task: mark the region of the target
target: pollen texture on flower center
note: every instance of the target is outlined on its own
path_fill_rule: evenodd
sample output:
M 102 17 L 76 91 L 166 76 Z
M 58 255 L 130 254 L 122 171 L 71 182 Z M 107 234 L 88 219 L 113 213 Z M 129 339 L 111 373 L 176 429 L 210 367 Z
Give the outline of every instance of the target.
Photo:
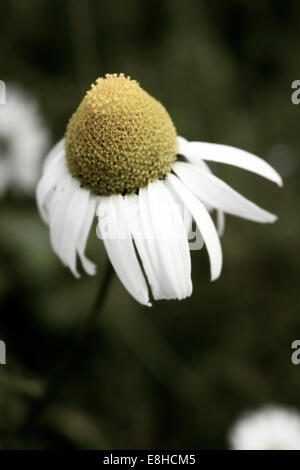
M 118 75 L 114 74 L 98 79 L 86 95 L 76 111 L 69 121 L 66 133 L 66 158 L 69 169 L 73 176 L 79 179 L 82 185 L 99 195 L 105 195 L 133 193 L 150 182 L 162 178 L 170 171 L 177 153 L 176 131 L 171 119 L 164 107 L 156 100 L 144 91 L 137 82 L 126 77 L 122 74 Z

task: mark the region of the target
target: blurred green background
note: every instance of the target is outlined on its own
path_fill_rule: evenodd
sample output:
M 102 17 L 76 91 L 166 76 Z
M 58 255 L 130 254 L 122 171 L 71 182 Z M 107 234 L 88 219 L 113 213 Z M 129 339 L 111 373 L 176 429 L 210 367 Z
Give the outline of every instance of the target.
M 223 143 L 246 149 L 268 160 L 283 175 L 285 184 L 282 190 L 252 174 L 224 165 L 214 165 L 213 169 L 220 177 L 257 203 L 279 215 L 277 224 L 264 226 L 228 216 L 223 240 L 224 267 L 221 279 L 211 284 L 206 250 L 192 253 L 194 293 L 187 301 L 156 302 L 151 309 L 141 307 L 127 293 L 115 276 L 92 337 L 80 358 L 73 363 L 63 386 L 52 400 L 47 401 L 36 426 L 26 425 L 32 405 L 43 396 L 49 372 L 60 361 L 74 331 L 91 308 L 104 272 L 106 253 L 93 233 L 87 250 L 98 266 L 98 275 L 91 278 L 85 275 L 78 281 L 62 265 L 50 248 L 48 229 L 40 219 L 33 199 L 8 195 L 0 200 L 0 337 L 7 344 L 7 365 L 0 365 L 0 448 L 41 449 L 118 449 L 159 448 L 222 449 L 227 447 L 227 430 L 241 412 L 270 402 L 300 407 L 300 368 L 291 364 L 291 342 L 300 337 L 299 300 L 300 261 L 299 108 L 291 103 L 291 82 L 300 78 L 298 47 L 300 20 L 300 3 L 295 0 L 216 1 L 168 0 L 1 0 L 0 79 L 17 83 L 37 97 L 54 142 L 63 135 L 68 120 L 92 81 L 106 73 L 123 72 L 139 81 L 143 88 L 163 103 L 172 117 L 179 133 L 189 139 Z

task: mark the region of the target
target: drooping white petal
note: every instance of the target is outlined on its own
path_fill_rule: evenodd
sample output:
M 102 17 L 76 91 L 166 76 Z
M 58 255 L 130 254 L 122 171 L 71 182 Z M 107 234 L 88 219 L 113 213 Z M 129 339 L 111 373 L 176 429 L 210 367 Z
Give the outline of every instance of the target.
M 186 206 L 182 204 L 182 202 L 180 198 L 177 193 L 171 185 L 168 185 L 168 189 L 170 192 L 178 208 L 183 221 L 188 238 L 188 240 L 192 240 L 194 234 L 193 229 L 192 222 L 193 224 L 193 219 L 192 215 Z M 200 231 L 197 235 L 198 237 L 202 238 Z M 204 244 L 204 242 L 202 239 L 202 244 Z
M 274 168 L 265 161 L 257 156 L 248 152 L 231 146 L 212 143 L 200 142 L 188 142 L 181 138 L 180 137 L 178 144 L 181 151 L 184 156 L 193 163 L 196 163 L 202 165 L 203 160 L 218 162 L 233 165 L 247 170 L 262 176 L 274 182 L 280 186 L 282 186 L 282 178 Z
M 139 196 L 133 195 L 126 196 L 130 225 L 130 229 L 132 234 L 152 291 L 153 296 L 156 300 L 163 299 L 183 298 L 190 295 L 192 287 L 190 277 L 190 257 L 188 249 L 187 238 L 183 221 L 175 202 L 163 183 L 150 183 L 147 188 L 140 189 Z M 180 268 L 180 273 L 175 272 L 174 265 Z M 170 259 L 170 253 L 176 259 Z M 152 189 L 149 195 L 149 185 Z
M 62 261 L 64 265 L 68 266 L 76 277 L 80 277 L 77 267 L 77 252 L 81 260 L 83 267 L 87 273 L 91 275 L 95 273 L 96 267 L 85 255 L 85 249 L 92 222 L 95 215 L 96 205 L 96 197 L 91 194 L 90 191 L 80 187 L 79 181 L 71 175 L 66 165 L 64 145 L 64 138 L 49 153 L 44 169 L 43 175 L 38 185 L 36 192 L 39 210 L 45 222 L 49 224 L 50 232 L 50 239 L 53 249 Z
M 224 233 L 225 229 L 225 215 L 223 211 L 217 210 L 217 227 L 219 236 L 222 237 Z
M 47 169 L 49 165 L 52 165 L 56 163 L 58 159 L 64 158 L 65 154 L 65 138 L 63 138 L 57 142 L 51 149 L 45 158 L 43 172 Z
M 234 190 L 228 185 L 217 177 L 202 170 L 195 165 L 183 162 L 176 162 L 173 166 L 173 170 L 191 191 L 204 202 L 215 208 L 230 214 L 245 218 L 254 221 L 262 223 L 272 223 L 278 218 L 269 212 L 261 208 Z
M 178 154 L 182 155 L 191 162 L 196 164 L 204 170 L 209 172 L 211 174 L 211 170 L 205 161 L 197 156 L 196 156 L 189 151 L 189 145 L 190 145 L 189 141 L 184 138 L 180 136 L 177 136 Z
M 193 219 L 191 215 L 186 206 L 184 206 L 184 211 L 185 219 L 189 225 L 185 224 L 187 231 L 189 240 L 192 240 L 194 234 L 192 224 Z M 178 149 L 178 153 L 185 156 L 186 150 L 186 146 L 188 145 L 188 141 L 184 138 L 180 136 L 177 137 Z M 195 232 L 197 240 L 197 250 L 202 249 L 204 245 L 204 241 L 198 227 L 196 227 L 196 232 Z M 198 164 L 204 171 L 211 173 L 211 170 L 207 164 L 203 161 L 199 161 Z M 170 184 L 168 188 L 172 191 L 174 198 L 177 198 L 180 202 L 180 199 L 176 192 Z M 213 208 L 210 205 L 205 205 L 208 210 L 212 212 Z M 220 235 L 219 229 L 218 225 L 218 231 Z M 190 218 L 189 215 L 190 214 Z
M 98 218 L 97 235 L 102 238 L 108 255 L 113 266 L 122 283 L 131 295 L 140 303 L 147 306 L 151 306 L 149 301 L 148 288 L 136 255 L 126 216 L 126 209 L 124 199 L 121 195 L 113 195 L 115 196 L 101 197 L 99 200 L 99 205 L 97 211 Z M 108 232 L 105 234 L 104 223 L 108 228 Z M 105 214 L 105 220 L 101 220 L 101 215 Z
M 143 200 L 143 192 L 140 191 L 139 196 L 132 194 L 125 196 L 127 207 L 129 226 L 131 232 L 145 271 L 153 296 L 156 300 L 165 298 L 166 292 L 165 279 L 159 279 L 159 260 L 155 243 L 154 238 L 152 225 L 148 223 L 149 218 L 148 211 L 147 202 L 139 204 L 142 198 Z
M 57 179 L 55 187 L 51 196 L 49 200 L 48 206 L 50 235 L 50 239 L 52 247 L 56 254 L 60 257 L 60 244 L 63 232 L 64 226 L 65 215 L 66 209 L 76 192 L 77 187 L 75 182 L 70 175 L 65 175 Z
M 96 272 L 96 265 L 87 258 L 85 254 L 85 250 L 88 238 L 91 228 L 94 217 L 95 217 L 97 201 L 97 197 L 89 193 L 88 205 L 85 217 L 83 221 L 82 225 L 77 242 L 77 251 L 84 269 L 89 275 L 94 275 Z
M 77 180 L 74 186 L 74 193 L 69 203 L 66 207 L 60 241 L 58 240 L 59 245 L 58 250 L 60 257 L 66 266 L 68 266 L 76 277 L 80 277 L 77 267 L 77 245 L 80 234 L 80 232 L 88 210 L 89 191 L 84 188 L 81 188 Z
M 176 298 L 176 293 L 174 289 L 174 283 L 170 278 L 170 274 L 161 260 L 160 247 L 160 242 L 157 237 L 149 205 L 149 201 L 147 187 L 140 189 L 138 198 L 140 219 L 141 219 L 142 233 L 145 240 L 145 245 L 147 249 L 149 259 L 150 259 L 157 281 L 156 288 L 158 285 L 158 289 L 152 293 L 155 299 L 172 299 Z
M 221 272 L 222 266 L 222 252 L 219 238 L 213 222 L 208 212 L 203 203 L 199 201 L 187 187 L 173 174 L 169 174 L 166 181 L 174 187 L 178 194 L 191 212 L 195 221 L 198 226 L 206 245 L 210 259 L 211 269 L 211 279 L 214 280 L 218 278 Z
M 52 161 L 49 160 L 49 164 L 47 168 L 39 182 L 36 189 L 36 194 L 37 204 L 42 218 L 47 224 L 49 221 L 49 206 L 52 195 L 60 180 L 68 177 L 71 178 L 67 167 L 65 162 L 64 153 L 60 154 L 53 154 Z
M 164 183 L 160 181 L 148 184 L 147 188 L 143 190 L 147 192 L 150 213 L 155 237 L 156 237 L 161 267 L 164 269 L 172 287 L 175 298 L 182 299 L 190 295 L 192 291 L 191 274 L 191 263 L 187 237 L 183 222 L 178 209 L 174 200 Z

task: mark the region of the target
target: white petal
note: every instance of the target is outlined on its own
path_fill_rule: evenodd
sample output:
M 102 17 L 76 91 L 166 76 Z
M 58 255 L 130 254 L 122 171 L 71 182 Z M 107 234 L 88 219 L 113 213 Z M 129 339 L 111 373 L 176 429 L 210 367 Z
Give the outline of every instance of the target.
M 53 249 L 65 265 L 69 267 L 75 276 L 80 277 L 76 266 L 77 251 L 82 263 L 83 267 L 88 274 L 95 274 L 95 265 L 87 259 L 84 253 L 93 218 L 95 214 L 96 199 L 88 190 L 81 188 L 78 180 L 72 177 L 67 167 L 65 156 L 64 139 L 61 139 L 47 156 L 44 168 L 44 173 L 38 185 L 36 192 L 38 206 L 41 214 L 45 222 L 49 224 L 50 228 L 50 238 Z
M 141 221 L 142 233 L 147 251 L 147 256 L 152 266 L 152 267 L 156 281 L 155 288 L 153 291 L 153 295 L 156 300 L 163 299 L 171 299 L 176 298 L 176 292 L 174 292 L 174 287 L 169 275 L 161 261 L 161 257 L 159 247 L 159 240 L 157 239 L 150 210 L 147 188 L 142 188 L 139 192 L 138 200 L 140 219 Z M 142 262 L 143 260 L 142 256 L 141 254 Z
M 225 229 L 225 215 L 223 211 L 217 210 L 217 223 L 218 233 L 220 237 L 222 237 L 224 233 Z
M 193 157 L 192 154 L 189 158 L 187 157 L 188 151 L 189 142 L 185 139 L 182 137 L 178 136 L 177 138 L 178 146 L 178 152 L 182 155 L 186 156 L 189 162 L 193 163 L 199 167 L 204 171 L 209 173 L 213 173 L 209 167 L 206 162 L 198 157 Z M 211 212 L 215 209 L 213 207 L 206 203 L 204 203 L 206 208 L 210 212 Z
M 56 185 L 48 205 L 49 217 L 50 239 L 53 250 L 59 256 L 62 261 L 60 244 L 63 235 L 65 219 L 66 210 L 70 202 L 76 193 L 79 186 L 76 185 L 76 181 L 69 175 L 65 175 L 56 181 Z
M 191 211 L 186 210 L 182 215 L 182 218 L 184 225 L 188 238 L 190 237 L 192 230 L 192 224 L 193 220 L 192 215 L 190 212 Z
M 154 189 L 149 196 L 149 187 L 140 189 L 139 196 L 133 195 L 126 196 L 127 205 L 130 212 L 130 228 L 145 271 L 155 299 L 164 299 L 183 298 L 190 294 L 192 288 L 190 278 L 190 256 L 188 251 L 187 238 L 185 231 L 183 222 L 172 196 L 168 193 L 163 183 L 158 182 L 160 188 L 159 193 Z M 169 243 L 177 245 L 175 249 L 170 249 L 168 246 L 165 252 L 165 239 L 169 239 Z M 181 273 L 174 274 L 174 264 L 182 266 L 180 269 Z M 162 210 L 168 221 L 161 223 L 161 217 L 159 214 Z M 172 252 L 172 257 L 176 256 L 176 260 L 170 260 L 170 252 Z M 157 194 L 163 194 L 163 206 L 161 198 Z M 157 211 L 157 204 L 158 200 L 160 204 Z M 183 246 L 178 247 L 178 244 L 183 244 Z M 157 186 L 154 182 L 150 184 Z M 167 235 L 171 232 L 171 236 Z
M 211 279 L 214 280 L 219 277 L 222 267 L 222 252 L 219 238 L 213 222 L 206 208 L 175 175 L 169 174 L 166 181 L 171 184 L 191 212 L 200 230 L 206 245 L 210 259 L 211 269 Z
M 149 209 L 155 236 L 157 240 L 157 245 L 160 258 L 161 267 L 165 272 L 173 289 L 173 294 L 175 298 L 182 299 L 190 295 L 192 291 L 191 274 L 191 263 L 187 237 L 184 225 L 178 209 L 174 200 L 164 183 L 160 181 L 156 181 L 155 183 L 151 183 L 144 189 L 148 194 Z
M 272 223 L 278 218 L 269 212 L 261 208 L 234 190 L 228 185 L 217 177 L 202 170 L 196 166 L 185 162 L 176 162 L 173 166 L 173 170 L 191 191 L 205 203 L 210 205 L 215 208 L 230 214 L 245 218 L 254 221 L 262 223 Z
M 45 171 L 47 167 L 53 163 L 54 163 L 65 155 L 65 138 L 63 138 L 55 144 L 46 156 L 45 159 L 44 164 L 43 171 Z
M 97 214 L 99 218 L 97 229 L 97 234 L 101 235 L 110 260 L 116 272 L 124 286 L 135 299 L 143 305 L 150 306 L 148 291 L 147 285 L 137 258 L 131 236 L 128 228 L 128 224 L 124 199 L 121 195 L 117 195 L 100 198 Z M 109 231 L 108 237 L 103 231 L 103 226 L 104 222 L 108 225 Z M 105 212 L 106 220 L 102 221 L 100 216 L 103 207 Z M 121 239 L 121 234 L 126 232 L 130 235 Z
M 64 153 L 57 158 L 58 154 L 54 154 L 37 186 L 36 193 L 37 204 L 42 218 L 47 224 L 49 221 L 49 206 L 51 198 L 56 187 L 58 183 L 61 179 L 69 176 L 71 179 L 65 160 Z
M 178 152 L 178 154 L 182 155 L 191 162 L 198 165 L 202 169 L 211 173 L 211 170 L 205 161 L 198 156 L 189 151 L 189 147 L 190 143 L 184 138 L 180 136 L 177 136 Z
M 67 267 L 68 266 L 76 277 L 80 277 L 76 265 L 77 252 L 76 251 L 77 244 L 82 226 L 85 220 L 86 214 L 88 210 L 89 190 L 80 187 L 79 183 L 73 186 L 75 190 L 69 203 L 66 207 L 63 223 L 63 227 L 60 240 L 58 240 L 59 245 L 58 254 Z
M 130 230 L 131 232 L 145 271 L 154 299 L 158 300 L 164 298 L 166 290 L 165 283 L 165 279 L 159 279 L 158 274 L 159 276 L 159 260 L 154 239 L 152 225 L 149 225 L 149 216 L 147 206 L 147 201 L 143 204 L 141 204 L 142 212 L 140 208 L 140 202 L 143 197 L 141 190 L 138 196 L 134 194 L 124 196 L 127 204 L 127 210 L 129 214 L 129 218 Z M 153 233 L 150 234 L 150 229 Z
M 276 183 L 280 186 L 282 186 L 282 179 L 278 172 L 274 170 L 272 166 L 262 159 L 255 155 L 243 150 L 230 146 L 218 144 L 202 142 L 187 142 L 183 140 L 179 140 L 181 150 L 184 156 L 192 162 L 201 164 L 202 161 L 205 160 L 229 164 L 239 167 L 260 175 Z
M 141 219 L 142 233 L 147 253 L 146 255 L 147 261 L 151 263 L 151 267 L 153 271 L 155 280 L 153 292 L 153 295 L 156 300 L 163 299 L 177 299 L 180 295 L 179 291 L 180 287 L 179 284 L 174 276 L 172 269 L 167 265 L 167 261 L 164 257 L 161 251 L 162 243 L 157 232 L 156 221 L 153 217 L 151 210 L 148 192 L 148 187 L 140 189 L 138 198 L 140 219 Z M 143 264 L 144 262 L 145 252 L 141 252 L 140 254 Z M 147 273 L 147 263 L 144 267 Z
M 77 251 L 84 269 L 89 275 L 94 275 L 96 272 L 96 265 L 87 258 L 85 254 L 85 250 L 92 223 L 95 216 L 97 201 L 97 197 L 90 193 L 88 203 L 88 205 L 84 221 L 83 221 L 77 242 Z

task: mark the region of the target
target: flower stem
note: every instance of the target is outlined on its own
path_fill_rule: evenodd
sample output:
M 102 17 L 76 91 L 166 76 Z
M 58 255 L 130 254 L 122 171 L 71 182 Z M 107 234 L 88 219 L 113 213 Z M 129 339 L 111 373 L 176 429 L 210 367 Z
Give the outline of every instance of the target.
M 49 401 L 53 400 L 68 380 L 71 366 L 81 358 L 81 354 L 84 347 L 89 341 L 88 341 L 95 328 L 98 317 L 98 315 L 102 308 L 106 299 L 113 273 L 113 269 L 111 263 L 108 261 L 102 282 L 92 307 L 85 320 L 83 325 L 81 323 L 73 339 L 73 343 L 67 350 L 59 362 L 53 369 L 53 371 L 48 380 L 48 384 L 42 398 L 33 402 L 31 409 L 27 418 L 25 421 L 22 431 L 27 431 L 30 429 L 35 428 L 38 423 L 38 419 Z

